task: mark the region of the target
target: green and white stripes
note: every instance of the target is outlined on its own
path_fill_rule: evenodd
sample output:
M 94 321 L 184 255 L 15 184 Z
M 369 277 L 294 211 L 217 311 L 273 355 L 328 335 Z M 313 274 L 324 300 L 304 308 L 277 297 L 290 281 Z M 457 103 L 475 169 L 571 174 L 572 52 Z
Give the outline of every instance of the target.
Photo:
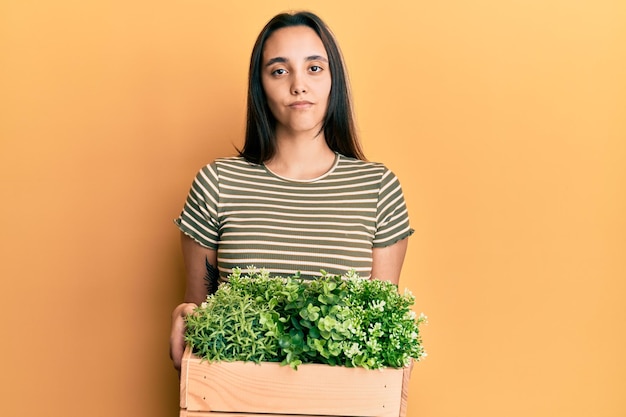
M 361 161 L 338 155 L 334 167 L 322 177 L 309 181 L 296 181 L 278 177 L 262 165 L 252 164 L 239 157 L 219 159 L 201 169 L 194 180 L 182 213 L 176 222 L 180 229 L 204 246 L 218 251 L 218 267 L 223 281 L 236 266 L 245 270 L 248 266 L 268 269 L 273 275 L 292 275 L 299 271 L 304 278 L 318 277 L 322 269 L 334 274 L 343 274 L 354 269 L 362 278 L 370 275 L 372 247 L 385 247 L 412 234 L 400 184 L 394 174 L 381 164 Z

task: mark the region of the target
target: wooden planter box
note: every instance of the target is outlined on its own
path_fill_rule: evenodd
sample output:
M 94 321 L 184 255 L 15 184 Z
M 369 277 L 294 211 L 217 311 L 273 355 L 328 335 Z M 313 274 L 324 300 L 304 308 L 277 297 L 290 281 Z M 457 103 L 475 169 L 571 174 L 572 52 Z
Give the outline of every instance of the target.
M 400 417 L 405 415 L 410 368 L 397 369 L 371 370 L 314 364 L 300 365 L 297 370 L 275 363 L 229 362 L 209 363 L 198 358 L 187 347 L 182 361 L 180 403 L 180 417 L 261 417 L 316 416 Z

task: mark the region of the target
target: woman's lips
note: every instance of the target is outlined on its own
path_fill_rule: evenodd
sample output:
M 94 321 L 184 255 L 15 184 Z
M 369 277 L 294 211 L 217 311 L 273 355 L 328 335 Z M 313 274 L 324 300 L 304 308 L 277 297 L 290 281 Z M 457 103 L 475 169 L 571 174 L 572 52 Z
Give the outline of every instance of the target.
M 305 109 L 310 107 L 314 104 L 312 102 L 306 101 L 297 101 L 290 104 L 289 105 L 290 108 L 297 109 Z

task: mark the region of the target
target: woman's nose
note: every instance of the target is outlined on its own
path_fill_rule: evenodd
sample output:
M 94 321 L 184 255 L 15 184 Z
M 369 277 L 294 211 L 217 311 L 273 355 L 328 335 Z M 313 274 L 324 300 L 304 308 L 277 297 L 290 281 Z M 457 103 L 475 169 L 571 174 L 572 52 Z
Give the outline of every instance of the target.
M 301 94 L 306 93 L 307 89 L 305 85 L 304 78 L 304 76 L 300 74 L 297 73 L 293 75 L 293 80 L 291 88 L 292 92 L 292 94 L 297 95 Z

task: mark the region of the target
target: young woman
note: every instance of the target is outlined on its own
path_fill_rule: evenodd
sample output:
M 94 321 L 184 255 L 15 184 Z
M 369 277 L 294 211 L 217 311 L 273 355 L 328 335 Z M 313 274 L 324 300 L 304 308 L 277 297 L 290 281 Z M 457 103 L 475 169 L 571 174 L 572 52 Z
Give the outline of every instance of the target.
M 383 165 L 366 161 L 356 135 L 346 73 L 338 45 L 329 29 L 319 17 L 309 12 L 276 15 L 261 31 L 253 48 L 249 73 L 246 141 L 238 157 L 218 159 L 200 170 L 193 183 L 183 210 L 176 222 L 181 231 L 183 255 L 187 272 L 186 301 L 174 309 L 171 337 L 171 357 L 178 370 L 184 347 L 184 318 L 225 280 L 234 267 L 254 267 L 268 269 L 272 275 L 286 276 L 300 273 L 303 278 L 314 279 L 324 271 L 340 275 L 354 269 L 361 276 L 398 282 L 407 246 L 407 239 L 412 233 L 401 188 L 396 176 Z

